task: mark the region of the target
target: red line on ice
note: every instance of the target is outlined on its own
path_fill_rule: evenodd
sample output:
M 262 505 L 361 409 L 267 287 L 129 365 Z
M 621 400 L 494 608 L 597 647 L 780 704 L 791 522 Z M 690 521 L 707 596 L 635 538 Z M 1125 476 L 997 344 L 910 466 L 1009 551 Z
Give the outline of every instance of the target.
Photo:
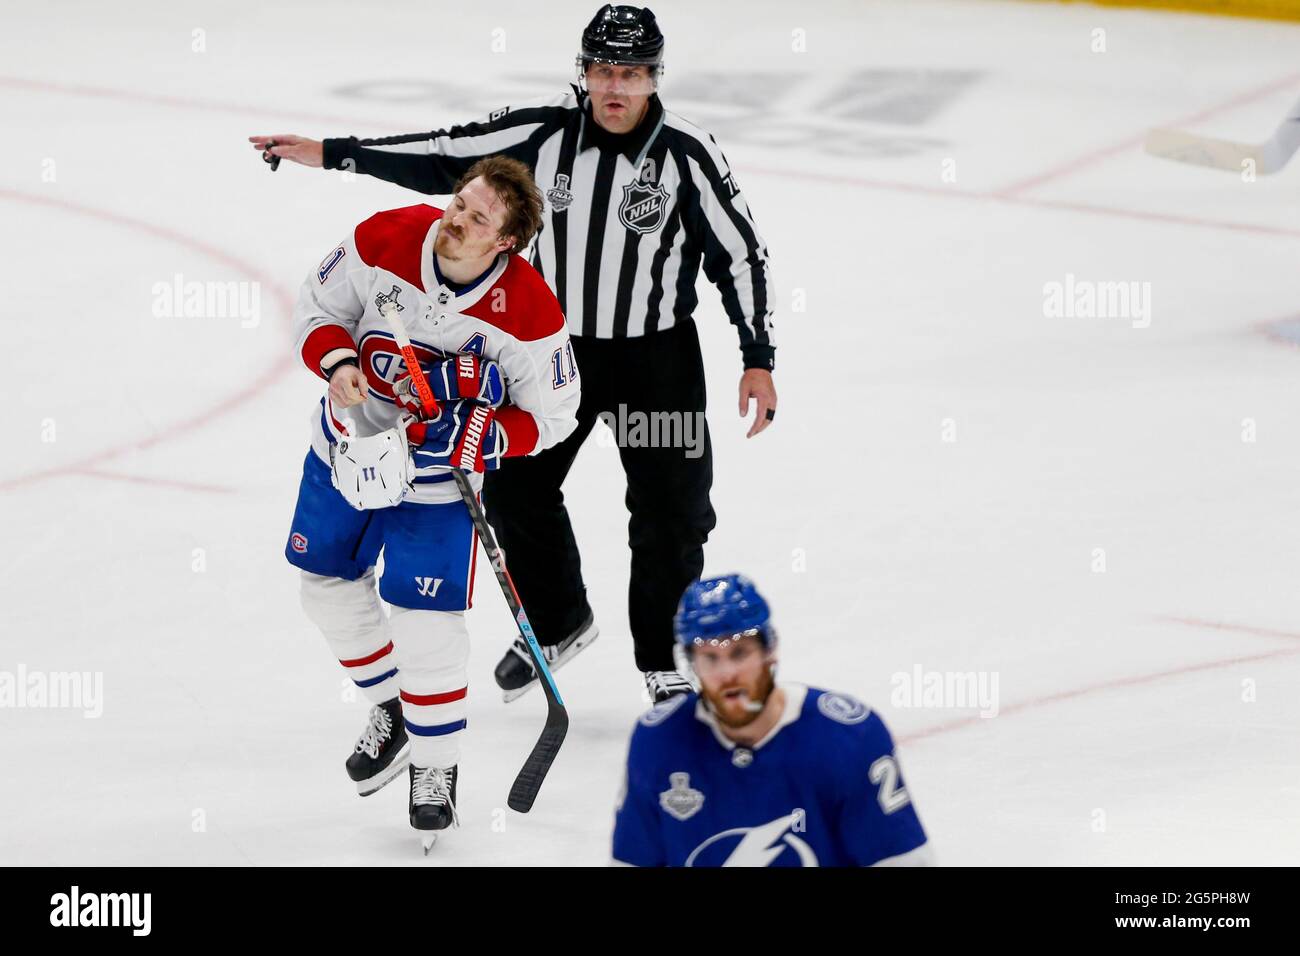
M 0 481 L 0 491 L 21 487 L 47 478 L 74 475 L 130 479 L 120 475 L 97 475 L 97 467 L 131 452 L 145 450 L 190 434 L 240 409 L 281 378 L 294 364 L 294 358 L 286 350 L 278 358 L 243 385 L 210 406 L 138 440 L 119 443 L 68 464 Z M 75 202 L 0 188 L 0 200 L 26 203 L 58 209 L 143 233 L 165 241 L 190 248 L 252 278 L 268 289 L 285 315 L 292 313 L 292 297 L 284 288 L 254 265 L 196 237 L 165 226 Z M 167 479 L 152 479 L 153 483 L 163 483 Z M 202 490 L 214 490 L 216 486 L 208 486 Z M 170 482 L 178 487 L 185 483 Z
M 1170 678 L 1242 664 L 1300 655 L 1300 648 L 1288 648 L 1268 652 L 1191 664 L 1147 674 L 1107 679 L 1076 688 L 1056 692 L 998 708 L 998 716 L 1017 713 L 1092 694 L 1126 687 L 1141 686 Z M 975 713 L 899 736 L 899 744 L 909 744 L 945 733 L 971 727 L 991 718 L 984 718 Z M 1199 627 L 1240 632 L 1264 637 L 1300 638 L 1300 634 L 1281 631 L 1273 631 L 1240 625 L 1177 617 L 1164 617 L 1159 620 Z
M 1178 616 L 1160 616 L 1155 619 L 1163 622 L 1180 624 L 1196 628 L 1227 631 L 1271 638 L 1280 638 L 1294 640 L 1300 639 L 1300 632 L 1285 631 L 1235 624 L 1230 622 Z
M 1070 175 L 1082 169 L 1118 154 L 1142 146 L 1146 136 L 1145 132 L 1116 143 L 1093 150 L 1047 171 L 1011 184 L 997 191 L 997 195 L 1005 198 L 1039 186 L 1047 182 Z M 1197 112 L 1161 125 L 1174 128 L 1185 128 L 1279 91 L 1293 87 L 1300 82 L 1300 73 L 1292 73 L 1268 84 L 1240 93 L 1229 99 Z
M 363 119 L 297 111 L 289 111 L 259 106 L 238 104 L 185 97 L 164 95 L 94 86 L 65 84 L 0 75 L 0 87 L 8 87 L 36 92 L 145 103 L 191 110 L 203 110 L 244 115 L 260 115 L 287 119 L 366 127 L 374 125 L 374 118 Z
M 78 476 L 84 476 L 136 484 L 144 484 L 196 492 L 227 494 L 233 493 L 234 489 L 226 486 L 144 475 L 131 475 L 94 469 L 86 469 L 74 473 Z
M 748 173 L 786 178 L 791 178 L 893 192 L 913 193 L 930 196 L 988 202 L 1099 215 L 1150 222 L 1181 225 L 1287 238 L 1300 238 L 1300 229 L 1211 219 L 1200 217 L 1106 206 L 1076 201 L 1055 200 L 1003 195 L 995 192 L 979 192 L 960 188 L 878 180 L 865 177 L 790 171 L 767 167 L 747 166 Z

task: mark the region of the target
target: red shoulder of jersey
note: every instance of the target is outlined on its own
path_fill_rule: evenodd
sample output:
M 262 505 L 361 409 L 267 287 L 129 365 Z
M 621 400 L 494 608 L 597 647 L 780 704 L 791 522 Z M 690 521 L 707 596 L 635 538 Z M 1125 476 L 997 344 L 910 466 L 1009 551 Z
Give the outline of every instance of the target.
M 520 255 L 511 255 L 505 271 L 492 288 L 474 305 L 465 309 L 465 313 L 497 327 L 521 341 L 535 341 L 551 336 L 564 328 L 565 320 L 559 304 L 551 290 L 539 273 Z M 499 305 L 504 301 L 505 309 Z
M 380 212 L 358 225 L 353 236 L 359 256 L 367 265 L 384 269 L 395 274 L 422 291 L 422 248 L 430 226 L 444 215 L 442 210 L 426 204 L 417 205 Z

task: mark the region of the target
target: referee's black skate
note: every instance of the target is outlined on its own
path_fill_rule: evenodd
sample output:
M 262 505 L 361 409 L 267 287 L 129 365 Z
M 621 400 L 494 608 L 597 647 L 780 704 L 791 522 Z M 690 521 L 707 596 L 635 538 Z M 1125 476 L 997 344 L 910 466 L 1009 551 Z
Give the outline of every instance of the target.
M 648 694 L 652 704 L 657 704 L 672 697 L 689 693 L 695 689 L 691 683 L 676 670 L 667 671 L 652 671 L 642 672 Z
M 371 708 L 366 727 L 346 762 L 347 773 L 357 786 L 358 793 L 362 796 L 370 795 L 392 781 L 409 762 L 409 743 L 398 697 Z
M 411 764 L 409 770 L 410 792 L 408 801 L 410 825 L 421 833 L 423 848 L 426 855 L 436 841 L 438 832 L 460 823 L 455 808 L 458 765 L 448 769 L 432 768 L 418 768 Z
M 494 677 L 503 694 L 504 702 L 510 702 L 538 685 L 537 674 L 529 648 L 522 637 L 518 637 L 495 668 Z M 581 650 L 595 641 L 599 634 L 593 613 L 589 612 L 580 626 L 556 645 L 540 645 L 543 657 L 551 671 L 557 670 L 574 657 Z

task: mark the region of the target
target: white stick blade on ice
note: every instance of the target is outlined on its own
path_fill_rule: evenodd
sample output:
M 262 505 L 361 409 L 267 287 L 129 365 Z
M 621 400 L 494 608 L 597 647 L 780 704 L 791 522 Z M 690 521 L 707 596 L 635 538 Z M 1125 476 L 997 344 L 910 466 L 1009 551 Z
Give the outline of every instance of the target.
M 1150 131 L 1145 142 L 1146 152 L 1155 156 L 1180 162 L 1237 172 L 1245 171 L 1248 162 L 1253 164 L 1253 172 L 1259 175 L 1269 175 L 1283 168 L 1300 147 L 1300 101 L 1296 101 L 1269 140 L 1259 144 L 1244 144 L 1192 134 L 1181 130 L 1157 129 Z
M 1258 173 L 1264 173 L 1256 147 L 1224 140 L 1208 138 L 1177 130 L 1156 129 L 1149 132 L 1145 142 L 1145 151 L 1154 156 L 1179 162 L 1213 168 L 1241 172 L 1245 162 L 1253 160 Z

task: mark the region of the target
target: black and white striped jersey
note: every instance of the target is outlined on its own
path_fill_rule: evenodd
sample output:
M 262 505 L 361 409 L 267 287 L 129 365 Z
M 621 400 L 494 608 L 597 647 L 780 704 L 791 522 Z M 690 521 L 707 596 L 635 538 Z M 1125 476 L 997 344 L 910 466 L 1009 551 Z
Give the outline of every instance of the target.
M 533 246 L 531 260 L 556 294 L 573 335 L 609 338 L 641 336 L 690 318 L 697 304 L 696 283 L 700 266 L 720 291 L 725 310 L 738 330 L 745 367 L 774 367 L 773 286 L 766 247 L 723 154 L 712 136 L 664 107 L 655 94 L 640 126 L 625 135 L 610 134 L 592 120 L 587 97 L 574 86 L 569 93 L 536 103 L 497 109 L 483 121 L 428 132 L 375 139 L 325 139 L 324 166 L 351 169 L 425 193 L 446 194 L 477 159 L 492 154 L 509 155 L 529 165 L 545 199 L 544 225 Z

